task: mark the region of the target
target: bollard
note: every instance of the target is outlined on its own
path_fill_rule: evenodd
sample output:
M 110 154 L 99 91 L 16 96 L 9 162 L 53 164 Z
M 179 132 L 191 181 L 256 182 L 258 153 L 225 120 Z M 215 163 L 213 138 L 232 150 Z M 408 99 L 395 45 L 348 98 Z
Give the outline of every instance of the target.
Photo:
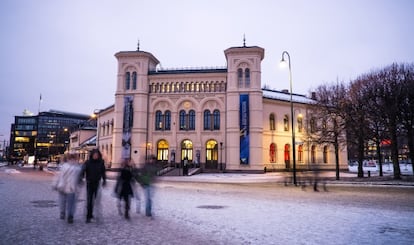
M 368 178 L 371 177 L 371 171 L 368 171 Z

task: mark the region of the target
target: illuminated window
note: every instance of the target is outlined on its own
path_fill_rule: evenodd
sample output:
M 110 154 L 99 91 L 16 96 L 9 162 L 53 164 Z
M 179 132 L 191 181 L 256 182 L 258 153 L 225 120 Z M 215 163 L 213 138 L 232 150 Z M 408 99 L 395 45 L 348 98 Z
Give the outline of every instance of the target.
M 157 145 L 157 160 L 160 161 L 168 161 L 169 149 L 168 151 L 169 146 L 168 142 L 165 140 L 160 140 Z
M 270 145 L 269 156 L 269 160 L 271 163 L 275 163 L 276 161 L 276 147 L 275 143 L 271 143 Z
M 328 163 L 328 146 L 324 146 L 323 151 L 323 161 L 324 163 Z

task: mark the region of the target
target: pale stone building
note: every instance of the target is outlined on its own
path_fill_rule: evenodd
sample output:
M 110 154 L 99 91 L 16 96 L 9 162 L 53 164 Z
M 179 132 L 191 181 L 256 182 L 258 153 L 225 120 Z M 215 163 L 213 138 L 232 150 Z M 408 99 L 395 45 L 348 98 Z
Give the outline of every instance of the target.
M 138 165 L 143 163 L 151 155 L 155 155 L 158 160 L 170 165 L 180 167 L 184 161 L 205 171 L 216 171 L 220 170 L 233 171 L 262 172 L 266 170 L 285 170 L 291 168 L 292 154 L 291 150 L 292 138 L 290 108 L 290 93 L 263 89 L 261 81 L 261 63 L 264 57 L 264 49 L 256 46 L 229 47 L 224 52 L 228 66 L 219 68 L 159 69 L 157 58 L 147 51 L 124 51 L 114 54 L 118 62 L 118 69 L 115 104 L 99 113 L 97 143 L 107 161 L 112 163 L 112 167 L 118 167 L 123 158 L 130 158 Z M 296 160 L 298 169 L 308 169 L 315 165 L 327 169 L 335 169 L 333 146 L 317 145 L 309 141 L 307 135 L 308 129 L 309 107 L 314 101 L 304 96 L 293 94 L 296 141 Z M 340 166 L 345 169 L 347 162 L 346 149 L 340 152 Z

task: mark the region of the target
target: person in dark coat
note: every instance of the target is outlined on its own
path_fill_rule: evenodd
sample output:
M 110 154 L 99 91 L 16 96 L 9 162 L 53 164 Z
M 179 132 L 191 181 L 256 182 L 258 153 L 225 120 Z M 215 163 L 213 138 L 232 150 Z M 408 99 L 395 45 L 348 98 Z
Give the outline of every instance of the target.
M 118 210 L 120 214 L 122 214 L 120 210 L 121 208 L 121 201 L 124 200 L 125 206 L 125 211 L 124 215 L 125 219 L 129 219 L 129 212 L 130 208 L 131 198 L 134 194 L 133 193 L 133 188 L 132 186 L 134 178 L 133 177 L 133 167 L 131 164 L 129 159 L 125 159 L 122 168 L 118 177 L 117 180 L 115 187 L 115 192 L 117 196 L 119 199 L 118 206 Z
M 106 178 L 105 167 L 104 162 L 102 158 L 102 155 L 98 149 L 95 149 L 91 151 L 89 160 L 84 163 L 81 174 L 81 179 L 86 176 L 87 200 L 87 210 L 86 223 L 90 223 L 93 216 L 93 210 L 94 206 L 97 196 L 101 179 L 103 188 L 106 184 Z

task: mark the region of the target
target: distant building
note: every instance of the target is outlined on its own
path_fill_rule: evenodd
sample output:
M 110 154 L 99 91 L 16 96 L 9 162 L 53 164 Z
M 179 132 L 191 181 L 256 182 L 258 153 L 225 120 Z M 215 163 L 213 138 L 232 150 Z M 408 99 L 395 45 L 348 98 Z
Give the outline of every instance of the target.
M 145 162 L 150 155 L 155 155 L 158 161 L 177 167 L 182 167 L 183 162 L 200 167 L 202 171 L 234 171 L 263 172 L 265 168 L 269 170 L 290 170 L 292 166 L 291 119 L 295 124 L 297 169 L 310 169 L 316 166 L 323 169 L 335 169 L 334 148 L 330 145 L 319 145 L 309 140 L 309 131 L 310 106 L 314 101 L 306 96 L 294 94 L 293 98 L 295 118 L 291 118 L 289 93 L 266 89 L 262 89 L 261 76 L 261 62 L 264 57 L 264 49 L 256 46 L 231 47 L 224 51 L 227 63 L 227 67 L 210 68 L 160 69 L 158 59 L 150 53 L 138 50 L 118 52 L 115 56 L 118 62 L 118 71 L 114 105 L 100 112 L 98 119 L 98 133 L 97 144 L 113 167 L 118 167 L 124 158 L 131 158 L 133 162 L 139 165 Z M 340 152 L 339 161 L 342 169 L 347 167 L 347 153 L 345 149 Z
M 47 112 L 41 112 L 35 116 L 15 116 L 15 122 L 12 126 L 11 130 L 10 147 L 10 153 L 12 158 L 16 160 L 22 160 L 25 155 L 34 156 L 46 156 L 53 160 L 53 157 L 64 153 L 69 143 L 69 138 L 70 130 L 79 125 L 85 124 L 91 117 L 88 115 L 51 110 Z

